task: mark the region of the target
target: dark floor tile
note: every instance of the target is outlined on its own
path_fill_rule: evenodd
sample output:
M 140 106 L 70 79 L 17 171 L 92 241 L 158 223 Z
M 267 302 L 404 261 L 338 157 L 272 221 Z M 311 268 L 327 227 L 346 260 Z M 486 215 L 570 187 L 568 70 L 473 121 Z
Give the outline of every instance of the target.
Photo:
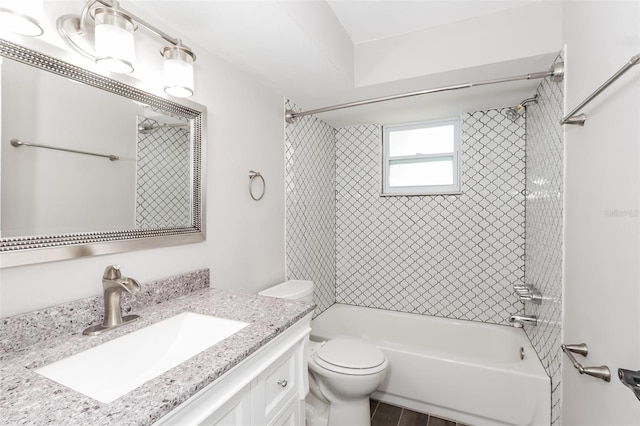
M 448 420 L 433 416 L 429 416 L 428 426 L 456 426 L 456 422 Z
M 370 399 L 370 418 L 373 418 L 377 406 L 379 401 L 372 399 Z
M 400 418 L 403 408 L 387 404 L 381 402 L 378 404 L 371 422 L 371 426 L 393 426 L 397 425 Z
M 398 426 L 426 426 L 428 421 L 429 416 L 426 414 L 420 413 L 406 409 L 403 409 L 401 417 Z

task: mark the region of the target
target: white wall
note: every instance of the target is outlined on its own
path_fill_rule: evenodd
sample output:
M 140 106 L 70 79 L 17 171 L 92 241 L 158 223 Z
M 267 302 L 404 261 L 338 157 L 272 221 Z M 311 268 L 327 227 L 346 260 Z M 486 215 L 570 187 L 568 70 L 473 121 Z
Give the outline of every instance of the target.
M 578 360 L 587 366 L 608 365 L 613 374 L 611 383 L 578 374 L 565 357 L 563 371 L 563 406 L 562 425 L 640 425 L 640 407 L 636 398 L 616 378 L 617 368 L 640 369 L 640 221 L 638 212 L 640 197 L 640 66 L 636 66 L 586 107 L 587 120 L 584 127 L 565 126 L 566 155 L 564 343 L 588 343 L 589 356 Z M 565 1 L 563 13 L 564 39 L 566 43 L 566 109 L 571 110 L 634 55 L 640 53 L 640 2 Z
M 525 6 L 505 10 L 498 13 L 453 23 L 376 41 L 358 44 L 355 49 L 355 86 L 364 86 L 440 73 L 444 73 L 467 68 L 536 56 L 558 51 L 561 37 L 560 15 L 561 3 L 557 1 L 537 1 Z
M 208 129 L 206 195 L 207 240 L 203 243 L 18 267 L 0 269 L 0 316 L 4 317 L 80 298 L 101 294 L 101 276 L 106 265 L 120 264 L 124 274 L 144 282 L 201 268 L 211 268 L 211 286 L 249 292 L 253 292 L 284 279 L 284 238 L 283 97 L 196 45 L 191 45 L 198 55 L 196 65 L 196 94 L 192 100 L 208 106 Z M 251 200 L 248 193 L 248 173 L 250 169 L 260 171 L 267 181 L 267 193 L 259 203 Z

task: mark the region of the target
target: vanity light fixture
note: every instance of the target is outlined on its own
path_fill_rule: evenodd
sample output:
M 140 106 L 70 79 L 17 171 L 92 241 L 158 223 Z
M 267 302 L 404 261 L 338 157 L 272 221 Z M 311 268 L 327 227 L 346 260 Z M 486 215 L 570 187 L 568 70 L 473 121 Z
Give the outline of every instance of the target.
M 135 62 L 135 47 L 134 32 L 137 28 L 136 23 L 126 14 L 115 8 L 96 8 L 94 16 L 95 22 L 95 62 L 110 71 L 117 73 L 131 73 L 134 69 L 133 63 Z
M 140 27 L 169 43 L 159 51 L 164 58 L 164 91 L 171 96 L 180 97 L 188 97 L 193 95 L 193 66 L 196 56 L 181 40 L 170 36 L 152 25 L 120 7 L 117 0 L 88 0 L 83 9 L 81 15 L 66 15 L 59 17 L 56 23 L 59 36 L 75 51 L 91 59 L 111 72 L 120 73 L 130 73 L 134 71 L 135 49 L 134 32 Z
M 9 32 L 25 36 L 37 37 L 43 34 L 44 32 L 41 22 L 43 15 L 43 4 L 42 0 L 2 0 L 0 8 L 0 31 L 5 32 Z
M 164 58 L 164 89 L 167 94 L 177 97 L 189 97 L 193 95 L 194 82 L 193 81 L 193 63 L 195 60 L 195 54 L 189 49 L 180 44 L 173 46 L 166 46 L 161 49 L 161 53 Z

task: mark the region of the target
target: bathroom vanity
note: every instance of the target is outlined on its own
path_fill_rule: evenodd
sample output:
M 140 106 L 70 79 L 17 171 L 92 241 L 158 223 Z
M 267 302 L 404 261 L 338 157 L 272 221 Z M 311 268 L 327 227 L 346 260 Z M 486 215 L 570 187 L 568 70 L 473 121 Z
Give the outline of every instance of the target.
M 182 296 L 143 308 L 135 312 L 141 317 L 139 321 L 95 337 L 82 336 L 82 324 L 78 324 L 76 333 L 41 340 L 37 343 L 0 355 L 0 408 L 3 423 L 10 424 L 175 425 L 198 424 L 267 424 L 271 425 L 300 424 L 304 422 L 304 398 L 307 388 L 304 343 L 309 333 L 313 304 L 244 294 L 208 288 L 199 289 Z M 110 403 L 102 403 L 38 374 L 34 370 L 185 312 L 190 312 L 241 321 L 250 324 L 239 331 Z M 137 353 L 121 353 L 111 361 L 124 364 Z M 4 318 L 3 328 L 10 327 L 15 318 Z M 5 344 L 8 335 L 3 329 L 2 339 Z M 37 314 L 30 314 L 27 323 L 34 320 Z

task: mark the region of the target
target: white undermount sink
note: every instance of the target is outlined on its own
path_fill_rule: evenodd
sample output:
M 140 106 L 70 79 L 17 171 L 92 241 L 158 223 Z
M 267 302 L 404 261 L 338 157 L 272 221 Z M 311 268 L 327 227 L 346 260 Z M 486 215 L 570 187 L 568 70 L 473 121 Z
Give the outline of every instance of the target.
M 109 403 L 203 351 L 249 325 L 247 323 L 189 312 L 185 312 L 141 329 L 35 370 L 39 374 L 104 403 Z

